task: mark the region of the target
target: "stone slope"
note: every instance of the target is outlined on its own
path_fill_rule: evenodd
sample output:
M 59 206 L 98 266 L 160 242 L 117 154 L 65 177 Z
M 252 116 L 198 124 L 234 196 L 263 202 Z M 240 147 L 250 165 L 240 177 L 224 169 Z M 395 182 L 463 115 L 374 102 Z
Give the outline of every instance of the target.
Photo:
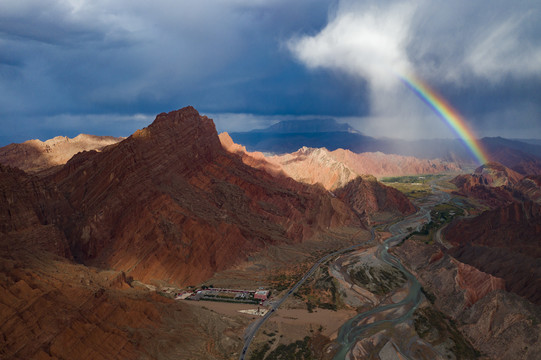
M 374 177 L 367 176 L 358 177 L 351 181 L 343 187 L 335 191 L 336 196 L 341 199 L 353 209 L 362 218 L 369 218 L 379 213 L 389 213 L 395 215 L 409 215 L 416 211 L 415 207 L 403 193 L 391 187 L 386 186 L 377 181 Z
M 100 270 L 79 265 L 37 249 L 5 249 L 0 247 L 0 359 L 134 359 L 143 358 L 162 359 L 191 358 L 220 359 L 237 356 L 242 343 L 240 330 L 236 335 L 232 329 L 244 329 L 249 319 L 228 319 L 213 313 L 140 289 L 128 287 L 124 274 L 112 271 Z
M 541 205 L 541 175 L 530 175 L 532 176 L 527 176 L 520 180 L 513 188 L 514 192 L 524 200 L 530 200 L 535 202 Z
M 73 138 L 69 138 L 65 136 L 59 136 L 45 141 L 35 140 L 29 140 L 19 144 L 11 144 L 4 147 L 0 148 L 0 163 L 13 167 L 19 168 L 27 172 L 33 173 L 46 170 L 52 167 L 65 164 L 74 155 L 79 152 L 94 150 L 100 151 L 105 147 L 119 142 L 125 138 L 106 136 L 98 136 L 81 134 Z

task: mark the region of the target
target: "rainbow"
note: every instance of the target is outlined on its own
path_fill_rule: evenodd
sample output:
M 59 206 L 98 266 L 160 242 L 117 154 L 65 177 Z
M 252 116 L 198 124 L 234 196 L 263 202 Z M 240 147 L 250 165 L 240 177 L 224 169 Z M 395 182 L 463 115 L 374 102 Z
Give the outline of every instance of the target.
M 437 92 L 432 89 L 418 77 L 411 75 L 409 76 L 399 76 L 402 81 L 443 119 L 461 139 L 471 152 L 479 164 L 484 164 L 488 162 L 488 156 L 478 139 L 465 121 L 458 112 L 449 105 Z

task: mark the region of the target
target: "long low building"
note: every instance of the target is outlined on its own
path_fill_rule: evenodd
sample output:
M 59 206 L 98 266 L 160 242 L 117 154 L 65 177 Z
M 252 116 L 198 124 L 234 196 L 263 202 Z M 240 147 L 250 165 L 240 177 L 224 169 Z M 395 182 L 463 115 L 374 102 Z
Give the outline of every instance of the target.
M 220 301 L 228 302 L 251 303 L 261 303 L 269 298 L 270 292 L 271 291 L 262 289 L 256 290 L 243 290 L 235 289 L 213 288 L 205 288 L 194 292 L 180 293 L 176 296 L 176 299 L 197 300 Z

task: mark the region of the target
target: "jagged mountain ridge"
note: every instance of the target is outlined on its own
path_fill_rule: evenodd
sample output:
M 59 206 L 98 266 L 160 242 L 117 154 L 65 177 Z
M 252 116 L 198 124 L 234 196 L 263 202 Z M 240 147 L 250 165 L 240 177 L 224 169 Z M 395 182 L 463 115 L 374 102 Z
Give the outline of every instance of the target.
M 345 194 L 339 199 L 321 187 L 301 184 L 282 173 L 271 175 L 265 159 L 258 159 L 266 164 L 265 171 L 255 169 L 253 163 L 248 166 L 238 156 L 223 150 L 212 120 L 200 115 L 195 109 L 188 107 L 177 111 L 159 114 L 152 124 L 120 142 L 113 143 L 99 151 L 92 150 L 78 153 L 60 169 L 52 168 L 34 180 L 55 191 L 55 204 L 61 204 L 54 212 L 58 216 L 46 222 L 65 235 L 63 241 L 68 243 L 69 256 L 85 264 L 125 271 L 129 275 L 141 280 L 162 279 L 180 284 L 199 282 L 221 269 L 231 266 L 252 252 L 271 244 L 302 241 L 329 227 L 347 225 L 362 225 L 359 214 L 387 211 L 395 213 L 410 213 L 414 209 L 406 198 L 388 194 L 395 191 L 375 181 L 366 180 L 356 190 L 363 193 L 364 204 L 349 208 Z M 27 182 L 32 178 L 20 171 L 14 171 Z M 397 202 L 378 202 L 378 195 Z
M 524 176 L 498 163 L 490 162 L 479 167 L 471 174 L 461 174 L 454 178 L 451 182 L 455 184 L 458 189 L 457 194 L 475 198 L 479 200 L 490 207 L 497 207 L 508 204 L 514 201 L 520 201 L 529 200 L 540 203 L 541 197 L 541 190 L 539 176 L 534 175 Z

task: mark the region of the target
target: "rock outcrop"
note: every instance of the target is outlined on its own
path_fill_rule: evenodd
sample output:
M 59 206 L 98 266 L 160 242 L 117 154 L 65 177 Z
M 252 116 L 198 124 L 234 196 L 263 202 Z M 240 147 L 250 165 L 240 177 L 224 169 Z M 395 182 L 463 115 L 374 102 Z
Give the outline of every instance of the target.
M 233 141 L 227 132 L 219 133 L 219 138 L 222 145 L 225 150 L 236 155 L 240 156 L 242 160 L 245 164 L 254 168 L 263 170 L 274 176 L 288 177 L 287 176 L 280 165 L 269 161 L 262 152 L 250 152 L 246 150 L 246 147 L 235 143 Z
M 65 136 L 59 136 L 45 141 L 35 140 L 29 140 L 19 144 L 11 144 L 4 147 L 0 148 L 0 163 L 9 166 L 18 168 L 30 173 L 34 173 L 46 170 L 56 166 L 64 164 L 78 152 L 95 150 L 100 151 L 105 147 L 119 142 L 125 138 L 106 136 L 98 136 L 81 134 L 73 138 L 69 138 Z
M 361 217 L 366 217 L 370 218 L 379 213 L 389 213 L 395 215 L 409 215 L 416 211 L 415 207 L 403 193 L 393 188 L 384 185 L 377 181 L 374 177 L 368 176 L 364 176 L 356 178 L 343 187 L 335 191 L 336 196 L 341 199 L 353 209 Z
M 454 246 L 449 252 L 460 261 L 471 265 L 485 272 L 505 280 L 507 290 L 524 297 L 536 304 L 541 304 L 541 268 L 540 264 L 541 254 L 541 205 L 529 201 L 521 203 L 515 202 L 497 209 L 485 212 L 474 218 L 466 218 L 458 220 L 449 225 L 444 233 L 445 239 Z
M 513 188 L 514 194 L 519 197 L 523 200 L 530 200 L 537 203 L 537 204 L 541 204 L 541 175 L 530 175 L 532 176 L 527 176 L 520 180 Z
M 460 262 L 454 259 L 450 259 L 457 266 L 457 273 L 455 277 L 456 284 L 461 288 L 465 290 L 465 304 L 467 308 L 483 298 L 489 293 L 496 290 L 505 290 L 505 282 L 504 280 L 478 270 L 474 267 Z
M 510 169 L 498 163 L 491 162 L 477 168 L 473 174 L 460 175 L 454 178 L 451 182 L 457 186 L 459 195 L 469 196 L 480 200 L 487 205 L 491 207 L 497 207 L 503 205 L 508 204 L 514 200 L 513 187 L 522 180 L 523 176 Z

